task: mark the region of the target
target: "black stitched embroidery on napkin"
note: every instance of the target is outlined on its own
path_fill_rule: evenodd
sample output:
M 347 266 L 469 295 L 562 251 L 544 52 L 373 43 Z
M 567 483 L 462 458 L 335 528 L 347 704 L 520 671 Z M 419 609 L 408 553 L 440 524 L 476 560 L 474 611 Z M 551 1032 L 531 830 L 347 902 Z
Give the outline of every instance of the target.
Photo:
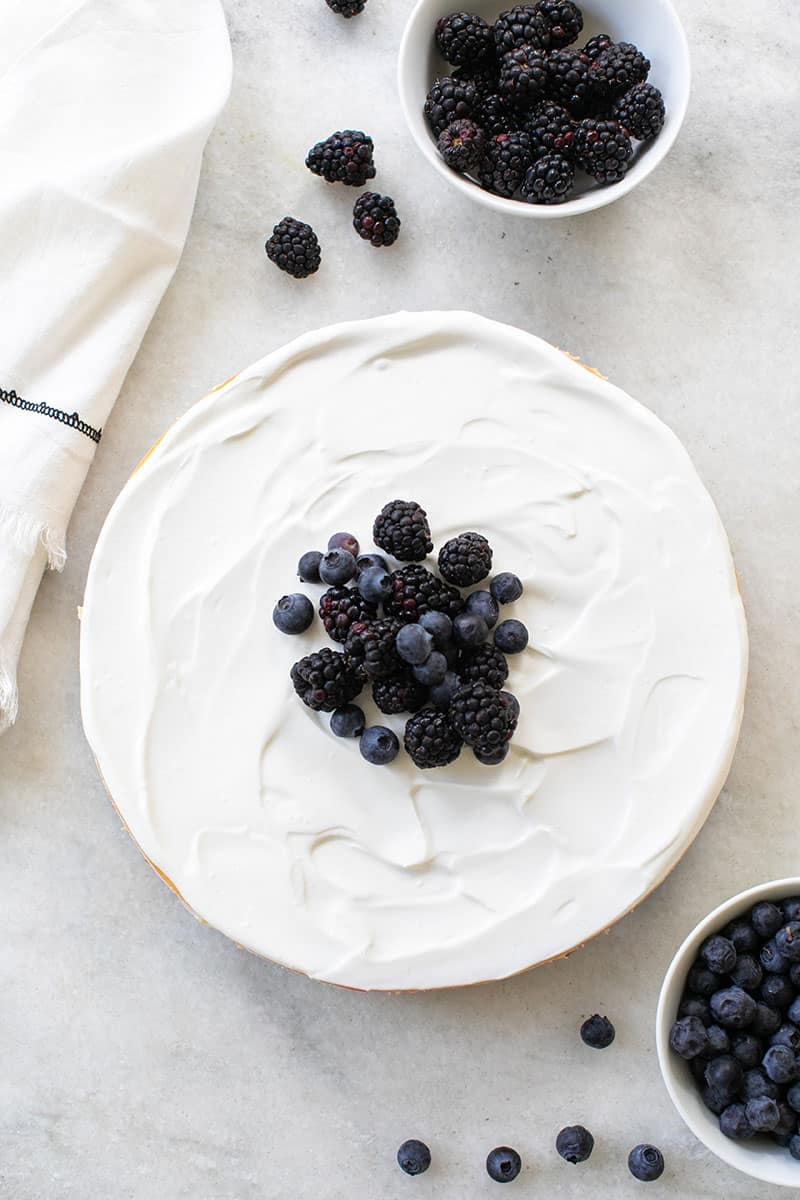
M 100 441 L 102 434 L 102 429 L 96 429 L 81 419 L 77 412 L 69 414 L 62 410 L 54 408 L 41 402 L 37 404 L 23 400 L 13 389 L 9 391 L 0 387 L 0 400 L 23 410 L 37 413 L 60 422 L 76 430 L 96 443 Z

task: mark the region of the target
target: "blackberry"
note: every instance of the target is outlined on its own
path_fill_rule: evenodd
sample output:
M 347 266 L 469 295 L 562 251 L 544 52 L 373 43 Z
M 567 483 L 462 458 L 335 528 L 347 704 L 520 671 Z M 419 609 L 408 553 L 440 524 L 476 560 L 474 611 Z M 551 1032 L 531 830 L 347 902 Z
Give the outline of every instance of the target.
M 573 163 L 560 154 L 550 154 L 542 157 L 528 170 L 521 186 L 522 198 L 529 203 L 550 205 L 563 203 L 567 200 L 574 185 L 575 171 Z
M 443 16 L 437 23 L 435 32 L 436 42 L 440 52 L 447 62 L 457 66 L 477 62 L 489 54 L 493 49 L 494 41 L 492 29 L 484 19 L 477 15 L 462 11 Z
M 646 80 L 651 65 L 648 59 L 631 43 L 618 43 L 610 46 L 600 53 L 591 66 L 591 84 L 596 93 L 602 97 L 621 95 L 636 84 Z
M 487 539 L 477 532 L 469 531 L 449 540 L 441 549 L 438 558 L 439 572 L 446 581 L 460 587 L 464 588 L 480 582 L 490 574 L 492 562 L 492 551 Z
M 616 183 L 625 176 L 633 153 L 632 143 L 627 133 L 617 121 L 586 118 L 577 127 L 574 144 L 576 159 L 579 166 L 601 183 Z
M 291 678 L 295 691 L 305 704 L 315 711 L 331 712 L 348 704 L 360 693 L 363 687 L 363 679 L 347 655 L 326 646 L 295 663 L 291 669 Z
M 548 73 L 547 58 L 543 51 L 529 45 L 522 45 L 506 53 L 501 62 L 499 82 L 499 93 L 509 103 L 519 110 L 524 111 L 530 109 L 543 98 L 548 82 Z
M 500 95 L 494 94 L 479 102 L 474 114 L 475 121 L 485 132 L 489 138 L 511 132 L 516 123 L 516 118 L 509 107 Z
M 384 506 L 373 525 L 373 539 L 376 545 L 403 562 L 420 562 L 432 551 L 433 547 L 427 515 L 424 509 L 415 501 L 393 500 Z
M 498 17 L 494 26 L 494 37 L 498 53 L 502 55 L 522 45 L 527 45 L 544 50 L 550 47 L 550 35 L 547 20 L 538 10 L 538 5 L 524 4 L 515 6 Z
M 463 742 L 461 737 L 450 722 L 447 714 L 427 707 L 410 718 L 406 725 L 404 743 L 406 751 L 418 768 L 425 769 L 443 767 L 454 761 L 460 754 Z
M 650 140 L 658 135 L 663 127 L 665 119 L 665 105 L 661 92 L 651 84 L 642 82 L 635 85 L 620 97 L 615 100 L 611 110 L 614 118 L 625 128 L 632 137 L 642 141 Z
M 351 626 L 347 639 L 346 646 L 347 653 L 354 665 L 361 668 L 371 680 L 381 680 L 400 673 L 405 666 L 397 654 L 395 646 L 395 639 L 401 624 L 398 620 L 391 618 L 355 623 Z
M 486 137 L 485 131 L 468 118 L 451 123 L 438 138 L 438 149 L 445 162 L 453 169 L 462 173 L 473 172 L 477 169 L 485 153 Z
M 509 670 L 507 661 L 502 652 L 489 642 L 482 646 L 462 654 L 458 671 L 463 683 L 481 682 L 499 691 L 508 678 Z
M 348 19 L 360 14 L 366 6 L 367 0 L 325 0 L 329 8 L 336 14 Z
M 423 112 L 433 132 L 437 137 L 450 124 L 455 120 L 472 117 L 478 98 L 474 84 L 460 80 L 452 76 L 446 76 L 435 81 L 428 93 Z
M 479 172 L 480 182 L 484 188 L 506 198 L 510 198 L 518 188 L 531 162 L 530 143 L 527 134 L 522 131 L 514 131 L 500 134 L 488 141 L 485 156 Z
M 408 621 L 415 621 L 426 612 L 432 610 L 454 617 L 463 609 L 464 601 L 459 591 L 438 578 L 420 564 L 412 564 L 392 573 L 392 593 L 385 603 L 386 614 Z
M 392 245 L 398 240 L 401 223 L 392 198 L 371 192 L 365 192 L 356 201 L 353 212 L 353 227 L 361 238 L 370 242 L 372 246 L 379 248 Z
M 312 173 L 323 178 L 330 183 L 340 183 L 350 186 L 361 187 L 376 174 L 373 158 L 373 140 L 362 131 L 345 130 L 333 133 L 324 141 L 316 144 L 309 152 L 306 158 L 306 165 Z
M 492 55 L 478 63 L 460 67 L 453 72 L 453 78 L 463 84 L 470 84 L 474 87 L 478 101 L 481 102 L 497 92 L 497 88 L 499 76 L 499 67 L 493 52 Z
M 583 54 L 593 61 L 602 53 L 613 45 L 613 40 L 607 33 L 601 33 L 588 40 L 582 51 Z
M 321 262 L 321 250 L 316 234 L 311 226 L 290 216 L 286 216 L 274 226 L 273 232 L 265 247 L 268 258 L 280 269 L 299 279 L 310 276 L 318 270 Z
M 544 20 L 548 29 L 551 47 L 557 49 L 568 45 L 576 41 L 583 28 L 583 16 L 577 5 L 570 0 L 538 0 L 536 10 Z
M 498 691 L 483 682 L 465 684 L 456 693 L 451 701 L 449 716 L 452 726 L 467 744 L 485 754 L 504 746 L 511 738 L 516 725 L 516 720 L 511 707 Z
M 590 61 L 580 53 L 567 49 L 560 49 L 550 53 L 547 58 L 547 78 L 548 94 L 562 103 L 574 114 L 578 115 L 584 111 L 590 92 Z
M 402 713 L 416 713 L 427 701 L 427 689 L 415 680 L 410 672 L 375 681 L 373 688 L 373 698 L 378 709 L 386 715 L 394 715 Z
M 357 589 L 345 587 L 331 587 L 322 595 L 319 605 L 319 614 L 328 635 L 336 642 L 345 643 L 351 628 L 356 622 L 367 622 L 375 619 L 377 610 L 375 606 L 365 601 Z
M 525 130 L 530 140 L 532 158 L 534 162 L 545 155 L 555 153 L 567 156 L 571 155 L 575 129 L 571 114 L 563 107 L 550 101 L 544 101 L 537 106 L 525 121 Z

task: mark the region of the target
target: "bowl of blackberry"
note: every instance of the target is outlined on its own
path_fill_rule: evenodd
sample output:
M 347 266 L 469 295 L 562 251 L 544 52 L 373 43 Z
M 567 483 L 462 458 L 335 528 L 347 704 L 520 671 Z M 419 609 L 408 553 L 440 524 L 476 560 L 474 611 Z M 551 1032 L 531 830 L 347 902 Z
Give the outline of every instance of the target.
M 686 939 L 669 967 L 660 996 L 657 1018 L 657 1049 L 663 1078 L 675 1106 L 690 1129 L 716 1155 L 730 1165 L 760 1181 L 800 1189 L 800 878 L 789 878 L 752 888 L 715 909 Z
M 475 3 L 469 10 L 455 10 L 447 0 L 419 0 L 408 22 L 400 50 L 399 86 L 405 117 L 419 150 L 450 184 L 482 204 L 502 212 L 541 219 L 575 215 L 603 207 L 631 191 L 663 160 L 677 137 L 689 101 L 690 69 L 687 41 L 670 0 L 592 0 L 584 6 L 569 0 L 537 0 L 529 4 Z

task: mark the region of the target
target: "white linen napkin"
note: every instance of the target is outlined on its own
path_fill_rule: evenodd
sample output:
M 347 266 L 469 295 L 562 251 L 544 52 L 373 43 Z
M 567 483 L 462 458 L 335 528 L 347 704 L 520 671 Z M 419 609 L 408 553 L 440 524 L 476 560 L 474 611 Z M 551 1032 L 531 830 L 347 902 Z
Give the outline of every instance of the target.
M 44 567 L 63 568 L 67 524 L 113 403 L 180 257 L 193 210 L 204 144 L 230 90 L 230 46 L 220 0 L 4 0 L 0 74 L 0 523 L 0 732 L 17 714 L 16 663 Z

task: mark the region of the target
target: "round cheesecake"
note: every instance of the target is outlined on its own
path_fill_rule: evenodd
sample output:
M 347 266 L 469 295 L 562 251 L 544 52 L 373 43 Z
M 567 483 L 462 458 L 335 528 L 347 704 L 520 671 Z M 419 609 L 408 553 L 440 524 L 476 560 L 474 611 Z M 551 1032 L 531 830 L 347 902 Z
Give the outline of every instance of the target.
M 430 989 L 502 978 L 572 950 L 612 924 L 665 878 L 704 823 L 728 773 L 742 715 L 747 659 L 745 622 L 729 546 L 716 510 L 680 442 L 649 410 L 536 337 L 469 313 L 404 313 L 310 333 L 262 360 L 191 409 L 164 437 L 121 493 L 101 533 L 89 572 L 81 624 L 81 697 L 85 730 L 110 794 L 139 848 L 196 915 L 258 954 L 322 980 L 358 989 Z M 494 569 L 521 576 L 525 595 L 502 613 L 525 622 L 531 635 L 528 649 L 512 658 L 508 688 L 519 698 L 522 715 L 507 758 L 500 766 L 482 767 L 468 751 L 448 767 L 420 771 L 405 753 L 383 768 L 366 763 L 356 742 L 333 737 L 328 716 L 306 709 L 291 687 L 291 665 L 329 642 L 319 619 L 300 637 L 279 634 L 270 615 L 281 594 L 304 589 L 316 603 L 323 588 L 298 584 L 297 559 L 339 530 L 351 530 L 369 551 L 374 517 L 394 498 L 416 500 L 426 509 L 437 548 L 463 530 L 482 532 L 494 550 Z M 366 690 L 361 699 L 369 721 L 393 725 L 402 739 L 403 719 L 379 715 Z

